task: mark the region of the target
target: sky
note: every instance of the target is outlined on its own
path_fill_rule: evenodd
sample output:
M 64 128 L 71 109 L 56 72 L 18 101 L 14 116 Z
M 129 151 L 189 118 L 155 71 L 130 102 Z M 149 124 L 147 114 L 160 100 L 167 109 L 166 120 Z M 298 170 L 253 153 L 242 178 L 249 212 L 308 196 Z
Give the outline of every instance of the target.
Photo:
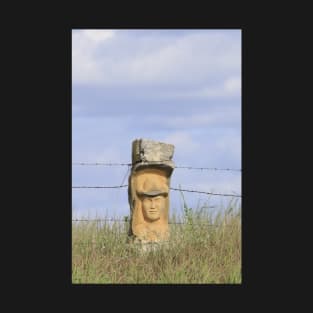
M 131 163 L 131 141 L 141 138 L 150 139 L 175 145 L 173 160 L 176 166 L 201 167 L 226 169 L 241 169 L 241 29 L 139 29 L 74 29 L 72 33 L 72 163 L 89 162 L 118 163 Z M 72 217 L 77 218 L 109 217 L 118 218 L 130 215 L 127 193 L 127 188 L 111 189 L 80 189 L 72 188 Z M 175 168 L 171 177 L 171 187 L 217 193 L 241 195 L 241 171 L 203 170 Z M 128 166 L 88 166 L 72 165 L 72 186 L 115 186 L 128 183 Z M 207 205 L 209 210 L 228 206 L 231 198 L 197 193 L 183 192 L 187 206 L 195 209 Z M 170 190 L 170 213 L 182 213 L 182 197 L 179 191 Z

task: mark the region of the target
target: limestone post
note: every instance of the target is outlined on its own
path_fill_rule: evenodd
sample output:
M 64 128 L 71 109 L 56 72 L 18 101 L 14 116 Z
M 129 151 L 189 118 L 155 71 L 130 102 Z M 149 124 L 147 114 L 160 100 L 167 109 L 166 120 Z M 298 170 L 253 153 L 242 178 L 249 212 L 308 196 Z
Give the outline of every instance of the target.
M 155 243 L 167 241 L 169 237 L 169 228 L 168 224 L 169 210 L 170 178 L 174 168 L 174 164 L 172 160 L 174 149 L 174 145 L 159 142 L 147 139 L 137 139 L 132 142 L 132 166 L 129 178 L 128 191 L 128 196 L 131 216 L 128 234 L 131 242 L 144 243 Z

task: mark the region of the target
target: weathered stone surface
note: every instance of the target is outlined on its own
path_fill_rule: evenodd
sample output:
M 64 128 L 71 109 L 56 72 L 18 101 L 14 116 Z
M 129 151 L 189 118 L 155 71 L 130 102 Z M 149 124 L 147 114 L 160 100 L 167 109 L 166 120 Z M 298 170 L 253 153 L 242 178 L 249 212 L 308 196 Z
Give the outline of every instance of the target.
M 170 176 L 174 168 L 174 164 L 172 160 L 173 155 L 174 151 L 174 145 L 155 141 L 147 139 L 135 139 L 132 144 L 132 162 L 133 166 L 132 170 L 135 171 L 148 167 L 154 167 L 161 168 L 167 171 L 168 176 Z
M 132 160 L 134 164 L 139 161 L 150 162 L 163 161 L 167 161 L 171 160 L 174 152 L 174 145 L 168 144 L 147 139 L 137 139 L 133 141 L 132 154 Z
M 174 150 L 174 146 L 172 145 L 145 139 L 138 139 L 133 142 L 132 147 L 132 158 L 133 164 L 129 180 L 128 194 L 131 213 L 129 235 L 135 243 L 147 243 L 160 242 L 168 240 L 169 236 L 168 218 L 169 212 L 169 197 L 170 177 L 174 168 L 174 164 L 171 160 Z

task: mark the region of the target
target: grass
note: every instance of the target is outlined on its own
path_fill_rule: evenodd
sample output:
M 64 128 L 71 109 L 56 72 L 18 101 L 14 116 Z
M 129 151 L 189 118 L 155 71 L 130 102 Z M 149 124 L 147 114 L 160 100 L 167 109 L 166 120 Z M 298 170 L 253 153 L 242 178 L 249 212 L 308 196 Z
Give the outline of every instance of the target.
M 173 215 L 170 219 L 170 226 L 171 235 L 169 244 L 154 251 L 142 253 L 131 245 L 127 244 L 128 223 L 110 222 L 80 222 L 72 224 L 72 283 L 77 284 L 89 284 L 93 283 L 102 284 L 241 284 L 241 210 L 235 202 L 231 201 L 226 209 L 214 216 L 202 207 L 193 210 L 187 206 L 184 200 L 184 215 L 180 219 Z

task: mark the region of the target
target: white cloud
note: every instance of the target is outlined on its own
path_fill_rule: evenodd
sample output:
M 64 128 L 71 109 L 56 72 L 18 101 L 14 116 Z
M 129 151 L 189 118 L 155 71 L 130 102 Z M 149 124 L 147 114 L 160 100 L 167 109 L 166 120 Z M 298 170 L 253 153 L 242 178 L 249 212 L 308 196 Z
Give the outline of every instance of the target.
M 112 146 L 101 146 L 101 148 L 97 148 L 86 150 L 80 150 L 76 149 L 73 153 L 73 162 L 110 162 L 114 163 L 123 160 L 123 156 L 121 151 L 116 147 Z
M 153 84 L 158 84 L 172 86 L 188 85 L 215 79 L 225 75 L 234 75 L 240 70 L 241 44 L 239 38 L 226 33 L 222 31 L 219 33 L 207 31 L 201 31 L 178 37 L 170 37 L 165 35 L 154 36 L 153 40 L 144 36 L 140 37 L 129 36 L 124 32 L 105 30 L 84 30 L 73 34 L 73 83 L 94 84 L 109 86 L 141 85 L 145 86 Z M 114 44 L 109 48 L 106 43 L 110 42 L 114 37 Z
M 111 38 L 115 35 L 115 32 L 113 30 L 95 29 L 91 30 L 90 29 L 86 30 L 82 30 L 81 32 L 81 35 L 88 39 L 97 43 L 98 43 L 102 42 Z
M 236 126 L 240 125 L 241 113 L 239 109 L 235 107 L 231 107 L 226 110 L 225 108 L 218 108 L 214 110 L 207 109 L 206 112 L 198 113 L 183 114 L 179 113 L 176 115 L 168 116 L 170 115 L 153 115 L 145 116 L 143 122 L 145 126 L 156 127 L 163 127 L 175 129 L 190 129 L 207 127 Z
M 219 136 L 219 140 L 217 141 L 216 142 L 216 150 L 222 155 L 224 155 L 231 159 L 235 162 L 240 162 L 241 158 L 241 136 L 240 132 L 232 133 L 234 132 L 229 132 Z
M 82 30 L 80 31 L 74 31 L 72 34 L 72 79 L 73 83 L 84 84 L 96 84 L 102 80 L 103 75 L 99 66 L 99 60 L 96 56 L 97 49 L 99 49 L 103 43 L 104 43 L 115 36 L 115 32 L 111 30 Z
M 197 89 L 183 89 L 179 91 L 172 91 L 161 93 L 160 97 L 175 99 L 190 99 L 194 98 L 201 99 L 227 98 L 237 97 L 241 95 L 241 76 L 231 76 L 226 78 L 220 83 L 216 83 L 212 84 L 208 87 Z
M 211 98 L 212 97 L 229 97 L 240 96 L 241 90 L 241 77 L 237 76 L 231 76 L 233 77 L 228 77 L 224 80 L 222 84 L 218 85 L 214 88 L 215 87 L 206 88 L 200 91 L 198 94 L 199 97 Z
M 226 91 L 232 94 L 239 94 L 241 91 L 241 78 L 239 77 L 231 77 L 227 79 L 226 80 L 224 84 L 225 91 Z
M 175 146 L 175 150 L 179 151 L 180 154 L 185 156 L 185 157 L 189 155 L 193 155 L 197 152 L 194 152 L 200 147 L 199 143 L 195 141 L 189 133 L 180 131 L 176 131 L 178 132 L 174 132 L 162 139 L 160 141 L 172 144 Z
M 213 180 L 210 182 L 195 182 L 192 184 L 192 189 L 196 189 L 195 190 L 208 192 L 226 194 L 233 194 L 240 195 L 241 193 L 241 175 L 237 174 L 239 175 L 233 176 L 229 176 L 225 177 L 225 174 L 222 179 L 217 179 Z M 189 188 L 191 187 L 186 184 Z

